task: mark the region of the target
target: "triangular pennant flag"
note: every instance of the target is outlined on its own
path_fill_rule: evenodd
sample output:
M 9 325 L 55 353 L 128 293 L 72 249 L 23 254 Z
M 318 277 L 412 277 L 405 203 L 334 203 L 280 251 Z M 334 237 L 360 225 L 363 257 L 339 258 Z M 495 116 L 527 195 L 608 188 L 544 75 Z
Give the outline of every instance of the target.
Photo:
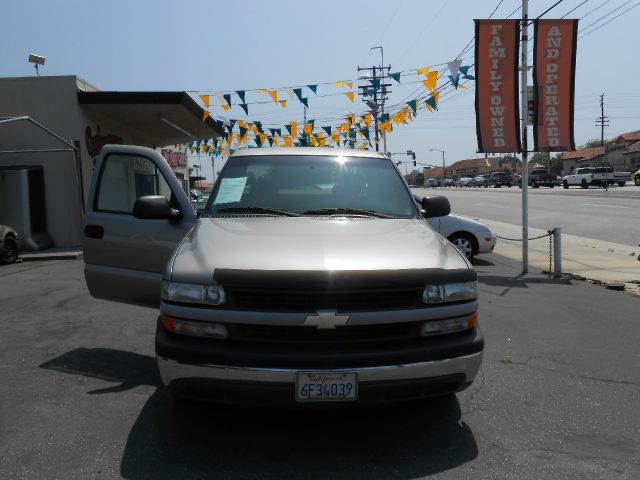
M 374 88 L 368 88 L 367 91 L 366 90 L 368 96 L 374 96 L 376 92 L 376 89 Z
M 209 111 L 207 110 L 203 110 L 202 121 L 204 122 L 209 115 Z
M 241 141 L 244 141 L 244 136 L 248 134 L 248 130 L 247 128 L 239 127 L 240 137 Z
M 287 100 L 280 100 L 277 102 L 281 104 L 280 105 L 284 108 L 286 108 L 287 102 Z
M 306 108 L 309 108 L 308 102 L 308 98 L 301 98 L 300 100 Z
M 333 132 L 331 136 L 335 143 L 338 145 L 340 144 L 340 134 L 336 132 Z
M 211 108 L 210 107 L 210 95 L 200 95 L 200 98 L 207 109 Z
M 230 109 L 231 108 L 230 106 L 226 104 L 222 104 L 221 106 L 225 111 Z
M 369 80 L 373 87 L 377 90 L 380 88 L 381 80 L 379 79 L 371 79 Z
M 223 95 L 224 99 L 228 105 L 231 105 L 231 94 L 225 94 Z
M 414 99 L 405 103 L 412 109 L 414 116 L 417 112 L 417 99 Z
M 351 92 L 344 92 L 344 93 L 351 102 L 354 103 L 354 100 L 355 96 L 353 91 L 349 91 Z
M 292 145 L 292 137 L 290 136 L 284 136 L 283 138 L 284 142 L 284 146 L 287 147 L 291 147 Z
M 451 82 L 451 83 L 455 88 L 456 89 L 458 88 L 459 80 L 459 75 L 454 76 L 450 75 L 448 77 Z
M 368 128 L 369 127 L 372 119 L 372 117 L 371 113 L 365 113 L 361 118 L 361 122 L 365 124 Z
M 470 80 L 475 80 L 475 76 L 471 75 L 465 75 L 464 74 L 463 79 Z
M 282 136 L 281 132 L 281 128 L 278 128 L 274 129 L 274 130 L 276 134 L 276 135 L 281 136 Z
M 247 128 L 247 126 L 244 121 L 240 120 L 237 120 L 237 125 L 240 127 Z
M 425 87 L 431 91 L 435 90 L 437 85 L 438 76 L 438 72 L 436 71 L 431 71 L 427 73 L 427 80 L 423 81 Z
M 448 67 L 452 76 L 457 76 L 460 69 L 461 64 L 461 60 L 458 59 L 451 62 L 448 62 Z
M 423 67 L 415 70 L 417 74 L 422 74 L 426 76 L 430 71 L 431 71 L 429 67 Z
M 468 75 L 468 71 L 470 68 L 470 66 L 461 66 L 460 65 L 459 70 L 463 75 Z
M 261 132 L 258 136 L 259 136 L 260 139 L 262 144 L 264 145 L 265 140 L 267 139 L 267 135 L 266 134 Z
M 350 126 L 351 125 L 355 124 L 355 114 L 350 114 L 345 117 L 345 118 L 348 122 Z
M 247 115 L 248 115 L 248 105 L 243 103 L 238 105 L 244 110 Z
M 273 146 L 273 139 L 270 135 L 268 138 L 267 136 L 267 139 L 269 143 L 270 146 Z
M 258 132 L 262 132 L 263 131 L 262 127 L 262 123 L 259 121 L 255 121 L 254 124 L 258 131 Z
M 294 89 L 290 87 L 286 87 L 288 88 L 285 88 L 286 93 L 289 95 L 290 99 L 293 99 L 295 94 L 294 91 Z
M 260 138 L 257 135 L 254 139 L 255 142 L 258 147 L 261 147 L 262 146 L 262 142 Z
M 320 144 L 318 140 L 317 140 L 315 136 L 312 135 L 310 138 L 311 138 L 313 143 L 314 147 L 318 147 Z
M 277 146 L 279 146 L 279 143 L 277 138 L 275 137 L 273 137 L 273 144 Z
M 327 135 L 331 136 L 332 128 L 331 126 L 324 126 L 326 127 L 321 127 L 327 134 Z
M 229 125 L 229 129 L 230 133 L 231 131 L 234 127 L 236 123 L 236 120 L 234 119 L 228 119 Z
M 239 97 L 240 98 L 242 103 L 244 104 L 245 102 L 245 91 L 243 90 L 240 90 L 236 91 L 236 93 Z
M 275 128 L 268 128 L 268 129 L 271 134 L 271 136 L 274 136 L 275 134 Z
M 349 80 L 350 81 L 345 81 L 344 84 L 348 86 L 351 90 L 353 87 L 353 81 Z
M 292 89 L 294 93 L 302 103 L 303 100 L 302 93 L 302 89 L 300 88 L 295 88 L 297 89 Z
M 276 104 L 278 100 L 278 95 L 277 90 L 271 90 L 267 92 L 273 100 Z
M 317 95 L 317 84 L 313 85 L 307 85 L 307 86 L 313 93 Z
M 390 73 L 389 76 L 394 80 L 400 84 L 401 72 L 397 72 L 395 73 Z
M 370 135 L 370 131 L 369 128 L 360 128 L 359 131 L 363 137 L 368 139 Z
M 285 127 L 286 129 L 290 136 L 292 133 L 292 128 L 291 124 L 289 124 L 285 125 Z
M 426 103 L 427 107 L 431 107 L 432 109 L 437 110 L 438 108 L 439 92 L 436 92 L 426 100 Z
M 309 137 L 312 133 L 314 124 L 312 123 L 306 123 L 304 126 L 303 130 Z

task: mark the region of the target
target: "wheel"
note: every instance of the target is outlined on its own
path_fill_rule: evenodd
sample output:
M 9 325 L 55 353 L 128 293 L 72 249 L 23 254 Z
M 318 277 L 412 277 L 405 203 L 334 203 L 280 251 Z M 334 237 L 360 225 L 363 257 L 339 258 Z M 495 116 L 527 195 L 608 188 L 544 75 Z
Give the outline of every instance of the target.
M 463 232 L 459 232 L 453 234 L 448 237 L 448 240 L 462 253 L 470 260 L 475 256 L 478 250 L 478 246 L 477 241 L 473 236 L 467 233 Z
M 618 182 L 618 186 L 620 187 L 624 187 L 626 182 Z
M 512 186 L 511 182 L 510 184 L 509 182 L 507 185 L 508 188 L 511 188 Z
M 535 181 L 533 181 L 531 185 L 533 189 L 534 188 L 535 190 L 535 188 L 539 188 L 539 184 Z
M 636 186 L 640 186 L 640 177 L 636 176 L 635 180 L 634 182 Z
M 563 184 L 563 188 L 566 189 L 570 188 L 569 187 L 569 185 L 567 181 L 568 180 L 564 180 L 562 186 Z
M 587 179 L 582 179 L 581 186 L 582 187 L 580 188 L 587 189 L 589 185 L 588 184 L 586 180 Z
M 485 182 L 484 187 L 484 188 L 488 188 L 488 183 Z
M 4 241 L 4 245 L 0 253 L 0 264 L 4 265 L 12 263 L 16 261 L 18 257 L 18 247 L 17 242 L 15 238 L 11 236 L 7 236 Z

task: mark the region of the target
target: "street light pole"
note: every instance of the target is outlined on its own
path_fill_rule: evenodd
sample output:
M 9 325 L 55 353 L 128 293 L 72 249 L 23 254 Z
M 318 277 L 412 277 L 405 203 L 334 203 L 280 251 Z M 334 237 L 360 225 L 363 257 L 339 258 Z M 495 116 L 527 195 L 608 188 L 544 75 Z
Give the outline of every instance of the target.
M 446 151 L 435 148 L 430 149 L 430 151 L 438 151 L 442 153 L 442 159 L 443 177 L 443 185 L 444 183 L 444 179 L 446 175 L 445 162 L 445 152 Z

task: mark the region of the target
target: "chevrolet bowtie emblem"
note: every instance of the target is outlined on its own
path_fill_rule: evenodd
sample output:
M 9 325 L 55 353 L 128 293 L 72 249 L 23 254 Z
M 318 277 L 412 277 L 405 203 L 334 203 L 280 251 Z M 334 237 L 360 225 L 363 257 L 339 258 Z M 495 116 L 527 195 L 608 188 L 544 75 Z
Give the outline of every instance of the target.
M 316 315 L 308 315 L 305 320 L 304 326 L 314 326 L 318 329 L 334 329 L 338 326 L 345 326 L 349 318 L 349 315 L 337 315 L 335 310 L 323 310 L 325 311 L 318 310 Z

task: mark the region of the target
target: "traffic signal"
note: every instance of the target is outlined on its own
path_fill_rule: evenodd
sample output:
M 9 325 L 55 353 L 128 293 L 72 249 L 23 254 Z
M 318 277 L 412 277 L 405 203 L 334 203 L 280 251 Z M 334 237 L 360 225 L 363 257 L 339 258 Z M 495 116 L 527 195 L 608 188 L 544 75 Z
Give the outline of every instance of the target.
M 414 167 L 418 165 L 417 164 L 416 160 L 413 160 L 413 165 Z

